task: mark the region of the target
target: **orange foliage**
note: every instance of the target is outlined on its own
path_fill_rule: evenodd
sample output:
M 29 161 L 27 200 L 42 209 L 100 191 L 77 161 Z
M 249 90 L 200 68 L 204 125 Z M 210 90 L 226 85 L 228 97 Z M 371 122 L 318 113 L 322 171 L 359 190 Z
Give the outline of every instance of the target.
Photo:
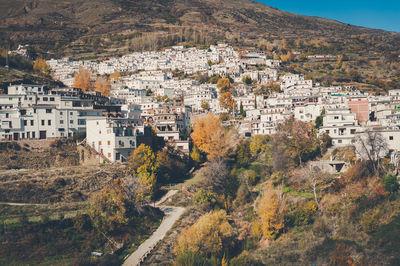
M 193 132 L 191 136 L 194 143 L 198 148 L 201 151 L 208 154 L 208 158 L 212 159 L 225 156 L 229 149 L 230 148 L 228 135 L 225 131 L 221 124 L 221 122 L 213 113 L 208 113 L 207 115 L 197 119 L 195 123 Z
M 90 75 L 89 71 L 85 69 L 80 69 L 78 73 L 75 73 L 74 78 L 74 88 L 79 88 L 83 90 L 84 91 L 88 91 L 92 90 L 92 87 Z
M 96 80 L 96 81 L 94 85 L 94 89 L 96 92 L 100 92 L 103 96 L 107 96 L 107 98 L 110 94 L 111 87 L 110 83 L 106 78 L 100 77 Z

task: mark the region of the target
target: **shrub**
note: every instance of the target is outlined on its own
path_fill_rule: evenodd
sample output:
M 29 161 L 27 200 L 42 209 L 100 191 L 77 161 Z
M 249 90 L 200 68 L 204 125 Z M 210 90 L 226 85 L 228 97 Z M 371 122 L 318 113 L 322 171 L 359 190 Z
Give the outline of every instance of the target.
M 313 216 L 315 213 L 317 209 L 316 203 L 312 201 L 308 201 L 308 202 L 302 205 L 299 205 L 292 211 L 287 215 L 285 220 L 285 224 L 289 226 L 299 226 L 311 224 L 313 221 Z
M 201 189 L 194 195 L 193 200 L 196 204 L 203 205 L 208 205 L 211 207 L 213 207 L 215 205 L 216 201 L 216 196 L 213 192 L 202 189 Z
M 392 175 L 389 175 L 385 177 L 383 181 L 383 187 L 385 190 L 386 191 L 390 193 L 396 193 L 399 189 L 399 184 L 397 179 L 398 178 Z
M 199 218 L 197 222 L 188 228 L 182 231 L 182 232 L 179 236 L 174 250 L 176 255 L 181 255 L 187 252 L 191 252 L 201 254 L 206 256 L 217 255 L 222 255 L 223 251 L 231 247 L 233 234 L 234 234 L 232 226 L 228 223 L 226 212 L 222 210 L 218 211 L 214 211 L 206 214 Z
M 360 224 L 363 230 L 367 233 L 371 233 L 375 231 L 376 231 L 379 226 L 379 211 L 369 211 L 364 213 L 360 220 Z

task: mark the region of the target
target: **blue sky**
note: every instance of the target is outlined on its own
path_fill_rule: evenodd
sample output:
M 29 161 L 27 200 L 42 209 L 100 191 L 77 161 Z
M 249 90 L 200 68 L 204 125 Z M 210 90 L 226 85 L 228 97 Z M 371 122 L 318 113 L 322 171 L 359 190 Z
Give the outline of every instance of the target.
M 372 28 L 400 32 L 400 0 L 378 0 L 374 1 L 368 0 L 334 0 L 330 1 L 316 0 L 297 1 L 289 0 L 258 0 L 258 1 L 270 6 L 275 7 L 281 10 L 303 15 L 323 17 L 340 21 L 345 23 Z

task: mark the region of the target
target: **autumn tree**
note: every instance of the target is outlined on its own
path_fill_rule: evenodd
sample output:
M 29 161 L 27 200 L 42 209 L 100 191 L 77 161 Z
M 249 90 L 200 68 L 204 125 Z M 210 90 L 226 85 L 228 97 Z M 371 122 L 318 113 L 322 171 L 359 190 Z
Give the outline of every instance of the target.
M 175 254 L 178 256 L 187 252 L 198 253 L 207 256 L 215 255 L 220 256 L 231 246 L 234 233 L 232 226 L 228 223 L 227 215 L 224 210 L 219 210 L 208 213 L 199 218 L 199 219 L 196 223 L 182 231 L 177 240 L 174 250 Z
M 284 228 L 284 219 L 285 205 L 282 198 L 280 199 L 274 189 L 272 184 L 268 184 L 265 188 L 261 199 L 259 204 L 257 208 L 257 212 L 259 217 L 259 222 L 261 226 L 261 230 L 264 238 L 270 240 L 275 240 Z
M 34 63 L 33 68 L 36 71 L 38 71 L 43 73 L 47 75 L 51 74 L 50 73 L 50 67 L 45 60 L 41 58 L 37 58 Z
M 230 91 L 231 87 L 231 84 L 229 79 L 227 78 L 219 78 L 217 84 L 217 88 L 218 88 L 220 93 L 222 94 Z
M 301 165 L 305 160 L 309 159 L 318 154 L 320 150 L 319 144 L 319 140 L 312 130 L 312 128 L 310 124 L 297 120 L 293 116 L 288 119 L 277 127 L 277 136 L 279 139 L 286 147 L 293 159 L 297 158 L 297 162 Z
M 100 92 L 103 96 L 110 96 L 111 85 L 110 84 L 109 80 L 103 77 L 99 77 L 96 81 L 94 85 L 94 89 L 96 92 Z
M 371 130 L 367 130 L 363 133 L 358 135 L 355 140 L 355 144 L 356 152 L 363 161 L 369 162 L 372 167 L 372 170 L 375 174 L 380 168 L 380 163 L 381 159 L 387 155 L 388 151 L 388 145 L 386 141 L 380 132 Z
M 248 85 L 250 85 L 254 82 L 253 81 L 250 76 L 246 76 L 242 78 L 242 82 Z
M 235 104 L 235 102 L 231 93 L 229 92 L 225 92 L 220 96 L 219 101 L 219 102 L 221 106 L 222 107 L 229 110 L 231 112 L 233 111 Z
M 208 111 L 210 108 L 210 104 L 206 101 L 202 101 L 201 104 L 201 108 L 206 111 Z
M 113 80 L 117 81 L 120 80 L 121 76 L 119 72 L 115 72 L 111 74 L 110 75 L 110 79 Z
M 209 113 L 203 116 L 196 119 L 191 137 L 194 143 L 198 149 L 202 152 L 206 153 L 209 159 L 219 158 L 223 157 L 231 150 L 235 143 L 234 140 L 233 132 L 225 130 L 222 126 L 220 120 L 213 113 Z
M 101 192 L 97 193 L 92 196 L 88 210 L 88 213 L 92 221 L 94 227 L 103 232 L 110 232 L 120 225 L 125 225 L 129 223 L 132 218 L 132 213 L 135 209 L 133 202 L 129 200 L 129 198 L 124 189 L 124 184 L 120 179 L 116 179 L 113 183 L 106 186 Z
M 80 69 L 79 72 L 75 73 L 74 76 L 74 85 L 72 85 L 76 88 L 79 88 L 83 90 L 84 91 L 88 91 L 92 90 L 92 86 L 90 74 L 88 70 L 84 69 Z
M 136 202 L 142 202 L 149 201 L 153 196 L 155 192 L 157 183 L 156 174 L 158 167 L 155 154 L 150 147 L 142 143 L 133 153 L 128 160 L 128 164 L 133 173 L 134 182 L 136 183 L 136 187 L 135 196 Z

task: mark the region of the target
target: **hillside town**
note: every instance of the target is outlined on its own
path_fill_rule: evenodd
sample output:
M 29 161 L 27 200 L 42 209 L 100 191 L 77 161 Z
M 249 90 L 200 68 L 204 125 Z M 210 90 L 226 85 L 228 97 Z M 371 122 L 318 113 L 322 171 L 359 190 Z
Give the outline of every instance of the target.
M 323 122 L 318 126 L 319 134 L 328 134 L 332 139 L 332 145 L 339 147 L 354 145 L 354 138 L 368 130 L 380 132 L 388 144 L 387 156 L 391 157 L 393 163 L 400 158 L 400 89 L 389 91 L 388 95 L 379 96 L 371 95 L 354 87 L 343 87 L 339 86 L 323 87 L 299 74 L 284 74 L 279 77 L 280 61 L 269 59 L 261 52 L 245 51 L 236 51 L 231 46 L 220 44 L 204 50 L 179 46 L 159 52 L 146 52 L 133 54 L 100 62 L 86 61 L 75 61 L 64 58 L 59 60 L 53 59 L 48 61 L 55 78 L 63 82 L 68 87 L 62 88 L 49 88 L 39 85 L 9 85 L 7 94 L 0 95 L 0 138 L 10 140 L 41 139 L 71 137 L 76 134 L 85 134 L 87 143 L 111 161 L 124 161 L 137 145 L 137 137 L 146 133 L 145 127 L 153 127 L 157 135 L 167 141 L 173 142 L 176 148 L 187 154 L 190 152 L 190 128 L 196 115 L 207 112 L 218 114 L 233 113 L 232 118 L 222 123 L 236 127 L 239 133 L 244 136 L 275 134 L 276 126 L 292 116 L 298 120 L 313 124 L 319 117 Z M 116 73 L 130 73 L 112 82 L 111 97 L 102 96 L 99 92 L 80 90 L 72 87 L 75 73 L 82 68 L 88 69 L 93 76 Z M 220 104 L 221 93 L 216 84 L 201 82 L 196 79 L 185 77 L 194 73 L 223 78 L 228 77 L 232 82 L 233 105 L 231 111 Z M 272 84 L 279 84 L 278 90 L 259 90 Z M 184 71 L 185 78 L 174 77 L 175 70 Z

